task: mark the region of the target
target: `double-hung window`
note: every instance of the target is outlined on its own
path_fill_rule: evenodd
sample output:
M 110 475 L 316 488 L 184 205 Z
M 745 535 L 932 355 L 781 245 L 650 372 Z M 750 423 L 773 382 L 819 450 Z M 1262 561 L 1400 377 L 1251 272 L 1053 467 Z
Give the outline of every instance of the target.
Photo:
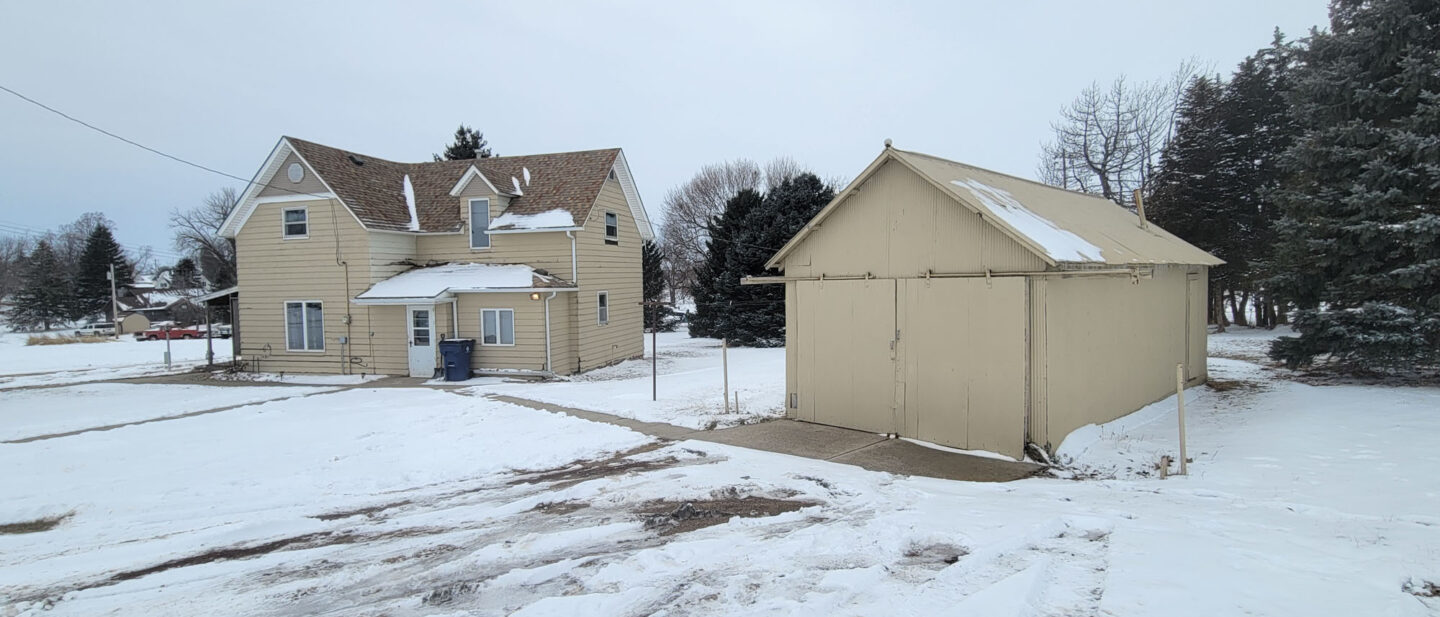
M 282 213 L 283 219 L 283 238 L 288 239 L 308 238 L 308 210 L 304 207 L 298 207 L 296 208 L 285 208 Z
M 603 325 L 608 324 L 609 318 L 608 291 L 598 292 L 597 299 L 597 318 L 598 324 Z
M 474 249 L 487 248 L 491 247 L 491 241 L 487 231 L 490 220 L 489 201 L 486 197 L 479 199 L 470 199 L 468 203 L 470 223 L 470 248 Z
M 481 313 L 482 329 L 482 345 L 514 346 L 514 309 L 482 309 Z
M 285 303 L 286 348 L 290 351 L 324 351 L 324 328 L 322 303 L 317 301 L 290 301 Z
M 612 212 L 605 212 L 605 239 L 608 244 L 618 244 L 618 217 L 616 213 Z

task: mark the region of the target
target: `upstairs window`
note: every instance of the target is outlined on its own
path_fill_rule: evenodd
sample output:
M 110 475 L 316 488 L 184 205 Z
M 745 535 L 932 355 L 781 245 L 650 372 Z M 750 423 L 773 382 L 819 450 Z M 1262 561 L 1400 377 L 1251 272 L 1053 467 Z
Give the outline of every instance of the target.
M 308 237 L 308 209 L 304 207 L 288 208 L 283 210 L 283 238 L 289 239 L 296 238 L 304 238 Z
M 470 248 L 475 249 L 489 248 L 491 244 L 487 229 L 490 222 L 489 200 L 485 198 L 469 200 L 470 234 Z
M 608 324 L 609 318 L 608 293 L 607 291 L 598 292 L 597 299 L 597 318 L 598 324 L 603 325 Z
M 612 244 L 618 244 L 618 216 L 613 212 L 605 212 L 605 238 L 607 243 Z

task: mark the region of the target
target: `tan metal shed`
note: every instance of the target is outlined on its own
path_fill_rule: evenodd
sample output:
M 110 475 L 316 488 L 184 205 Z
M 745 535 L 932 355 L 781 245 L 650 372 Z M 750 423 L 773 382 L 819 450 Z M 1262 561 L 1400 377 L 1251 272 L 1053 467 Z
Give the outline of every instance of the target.
M 775 255 L 767 266 L 783 270 L 783 276 L 750 279 L 746 282 L 786 284 L 787 411 L 796 419 L 906 437 L 957 448 L 987 450 L 1021 458 L 1027 441 L 1053 452 L 1067 434 L 1080 426 L 1112 420 L 1173 393 L 1175 364 L 1186 364 L 1190 386 L 1205 381 L 1207 268 L 1222 262 L 1109 201 L 934 157 L 889 147 Z

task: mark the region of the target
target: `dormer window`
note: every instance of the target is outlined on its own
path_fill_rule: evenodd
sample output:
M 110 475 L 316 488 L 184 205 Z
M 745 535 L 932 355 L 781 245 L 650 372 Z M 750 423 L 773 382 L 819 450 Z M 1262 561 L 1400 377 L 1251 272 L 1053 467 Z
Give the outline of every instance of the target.
M 308 209 L 304 207 L 298 207 L 296 208 L 285 208 L 282 213 L 283 221 L 283 233 L 282 237 L 285 239 L 300 239 L 308 237 Z
M 485 198 L 469 199 L 470 237 L 470 249 L 486 249 L 491 247 L 490 238 L 487 231 L 490 220 L 489 200 Z
M 608 244 L 618 244 L 618 217 L 616 213 L 612 212 L 605 212 L 605 239 Z

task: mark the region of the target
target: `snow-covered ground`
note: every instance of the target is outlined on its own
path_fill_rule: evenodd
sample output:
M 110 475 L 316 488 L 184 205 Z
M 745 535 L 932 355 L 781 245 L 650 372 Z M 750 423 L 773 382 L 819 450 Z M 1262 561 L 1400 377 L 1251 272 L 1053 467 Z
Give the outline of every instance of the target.
M 1440 600 L 1409 592 L 1440 581 L 1440 482 L 1427 456 L 1440 432 L 1440 389 L 1311 385 L 1283 379 L 1244 360 L 1213 359 L 1212 369 L 1230 390 L 1193 390 L 1187 408 L 1192 475 L 1161 480 L 1147 471 L 1161 454 L 1176 452 L 1174 400 L 1079 435 L 1062 447 L 1085 479 L 1038 478 L 1006 484 L 980 484 L 895 476 L 827 462 L 694 441 L 665 444 L 617 427 L 501 404 L 480 395 L 421 389 L 349 389 L 26 444 L 0 444 L 0 525 L 50 517 L 52 530 L 0 534 L 0 615 L 194 614 L 329 615 L 945 614 L 1008 615 L 1434 615 Z M 582 404 L 577 388 L 596 387 L 613 406 L 628 381 L 648 400 L 648 381 L 632 377 L 522 386 L 565 389 Z M 1266 335 L 1244 332 L 1214 337 L 1215 350 L 1249 346 Z M 696 341 L 693 356 L 665 358 L 702 367 L 715 353 Z M 72 387 L 58 390 L 103 407 L 106 393 Z M 678 414 L 693 402 L 676 397 L 665 413 Z M 37 415 L 66 408 L 31 400 Z
M 726 427 L 780 416 L 784 414 L 785 360 L 783 348 L 733 348 L 728 351 L 728 370 L 731 401 L 728 413 L 725 404 L 725 371 L 718 339 L 689 338 L 686 332 L 659 333 L 657 400 L 652 401 L 651 336 L 645 336 L 645 357 L 578 375 L 566 381 L 539 383 L 511 382 L 487 384 L 474 388 L 475 392 L 503 394 L 554 404 L 602 412 L 649 422 L 661 422 L 692 428 Z M 735 411 L 737 393 L 739 412 Z
M 105 342 L 26 346 L 28 333 L 0 333 L 0 390 L 30 386 L 63 384 L 129 377 L 137 377 L 189 370 L 205 362 L 207 341 L 203 339 L 170 341 L 172 367 L 167 371 L 165 363 L 166 341 L 138 341 L 131 337 L 122 336 L 119 340 Z M 232 357 L 230 340 L 216 339 L 214 343 L 215 362 L 226 362 Z

